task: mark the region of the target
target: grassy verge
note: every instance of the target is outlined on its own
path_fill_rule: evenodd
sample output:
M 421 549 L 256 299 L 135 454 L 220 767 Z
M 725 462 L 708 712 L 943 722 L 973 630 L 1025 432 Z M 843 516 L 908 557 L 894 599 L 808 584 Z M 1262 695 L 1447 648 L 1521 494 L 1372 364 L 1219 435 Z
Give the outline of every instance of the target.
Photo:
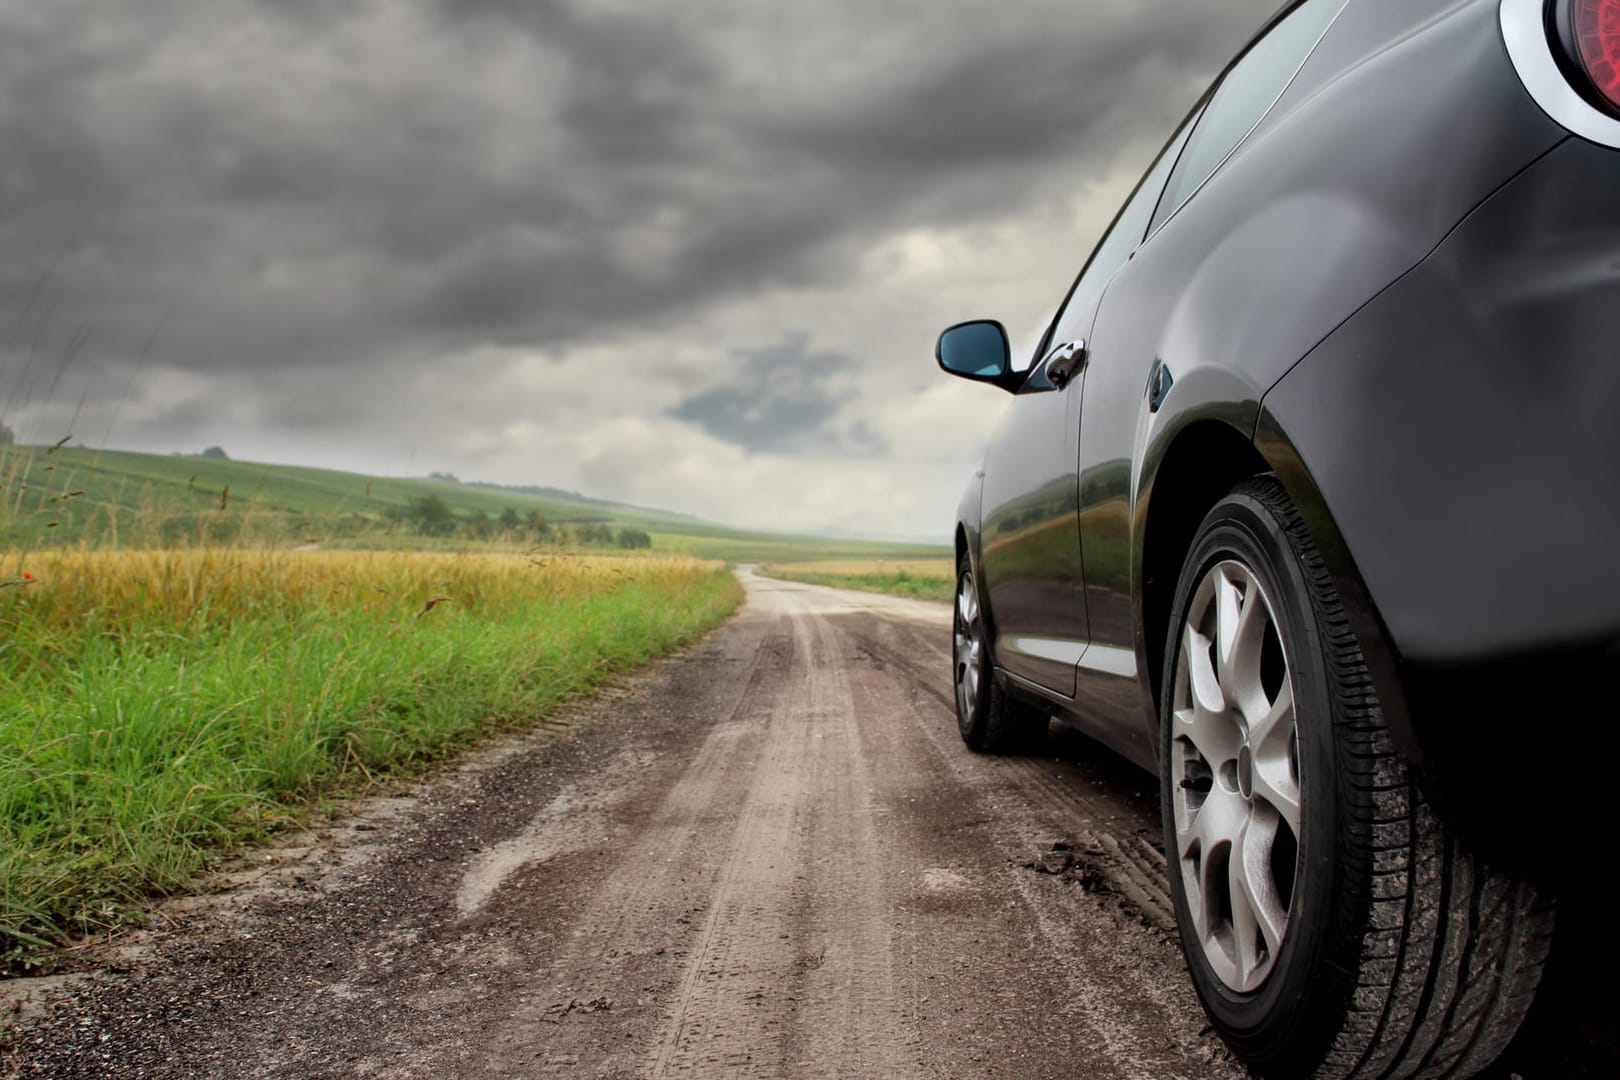
M 724 568 L 687 559 L 632 559 L 416 553 L 276 552 L 215 548 L 197 551 L 14 552 L 0 571 L 0 970 L 19 970 L 67 936 L 115 923 L 144 898 L 180 887 L 215 848 L 260 838 L 306 814 L 316 797 L 343 784 L 419 767 L 494 731 L 523 726 L 561 701 L 688 641 L 735 610 L 741 591 Z
M 954 596 L 954 571 L 948 559 L 924 559 L 903 561 L 867 560 L 830 560 L 762 565 L 758 571 L 767 576 L 808 583 L 949 603 Z

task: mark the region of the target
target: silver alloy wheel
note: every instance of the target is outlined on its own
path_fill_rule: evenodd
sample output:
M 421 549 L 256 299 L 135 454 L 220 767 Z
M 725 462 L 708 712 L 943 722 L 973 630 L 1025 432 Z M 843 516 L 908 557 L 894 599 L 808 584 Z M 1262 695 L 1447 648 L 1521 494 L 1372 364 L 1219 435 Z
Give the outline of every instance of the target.
M 971 572 L 965 572 L 960 575 L 957 593 L 954 626 L 955 685 L 960 716 L 970 717 L 979 703 L 981 675 L 982 632 L 976 586 Z
M 1226 560 L 1210 568 L 1193 594 L 1180 638 L 1174 681 L 1170 764 L 1176 849 L 1194 932 L 1214 973 L 1233 991 L 1257 990 L 1271 971 L 1286 933 L 1298 869 L 1301 797 L 1297 730 L 1291 669 L 1272 607 L 1255 575 L 1239 561 Z

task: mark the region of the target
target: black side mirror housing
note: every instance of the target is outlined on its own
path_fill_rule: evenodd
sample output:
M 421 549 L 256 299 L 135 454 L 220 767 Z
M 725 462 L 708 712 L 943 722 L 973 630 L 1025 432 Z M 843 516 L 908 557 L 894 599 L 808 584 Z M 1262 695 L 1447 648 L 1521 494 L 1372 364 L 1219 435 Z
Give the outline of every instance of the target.
M 966 379 L 990 383 L 1010 392 L 1016 392 L 1025 374 L 1012 372 L 1009 340 L 1005 328 L 1000 322 L 992 320 L 973 320 L 952 326 L 941 334 L 936 347 L 936 359 L 941 369 L 949 374 Z

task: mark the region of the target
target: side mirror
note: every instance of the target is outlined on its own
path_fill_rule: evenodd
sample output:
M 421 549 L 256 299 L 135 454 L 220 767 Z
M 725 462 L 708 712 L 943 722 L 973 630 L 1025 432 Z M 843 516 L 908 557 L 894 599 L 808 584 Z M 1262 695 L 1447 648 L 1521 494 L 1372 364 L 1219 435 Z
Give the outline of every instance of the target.
M 1024 374 L 1011 372 L 1010 346 L 1005 329 L 1000 322 L 989 320 L 976 320 L 952 326 L 941 334 L 936 349 L 936 359 L 941 369 L 950 374 L 970 380 L 992 383 L 1012 393 L 1022 381 Z

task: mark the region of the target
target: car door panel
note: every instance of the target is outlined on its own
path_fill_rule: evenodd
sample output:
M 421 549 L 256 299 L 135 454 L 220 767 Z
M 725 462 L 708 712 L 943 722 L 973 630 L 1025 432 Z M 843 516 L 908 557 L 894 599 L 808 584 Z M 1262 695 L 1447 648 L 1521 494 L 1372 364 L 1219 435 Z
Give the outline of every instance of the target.
M 1078 495 L 1073 464 L 1077 452 L 1081 383 L 1078 379 L 1054 389 L 1038 369 L 1004 416 L 986 455 L 982 493 L 981 566 L 995 626 L 997 664 L 1008 672 L 1065 696 L 1072 695 L 1075 665 L 1088 638 L 1077 523 Z

